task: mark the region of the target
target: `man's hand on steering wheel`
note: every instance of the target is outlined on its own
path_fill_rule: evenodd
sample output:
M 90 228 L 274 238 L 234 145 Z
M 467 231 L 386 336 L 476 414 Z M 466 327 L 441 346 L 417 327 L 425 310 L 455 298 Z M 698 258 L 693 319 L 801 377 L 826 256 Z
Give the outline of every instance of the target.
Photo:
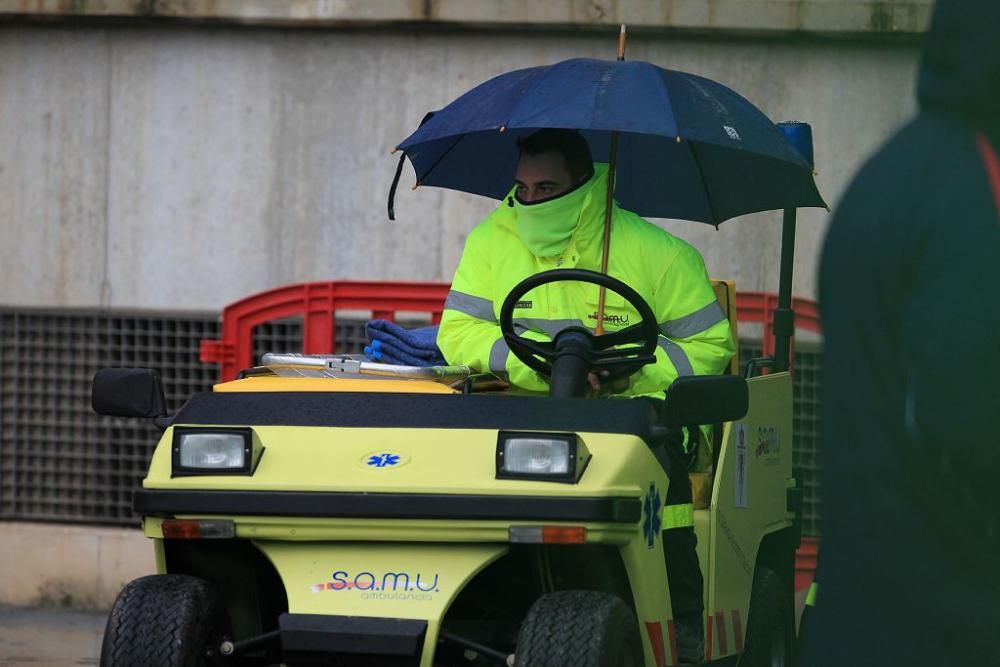
M 587 378 L 588 384 L 590 388 L 589 397 L 596 398 L 614 394 L 618 394 L 627 391 L 631 383 L 631 376 L 627 376 L 615 378 L 610 378 L 610 372 L 606 370 L 596 372 L 589 372 Z

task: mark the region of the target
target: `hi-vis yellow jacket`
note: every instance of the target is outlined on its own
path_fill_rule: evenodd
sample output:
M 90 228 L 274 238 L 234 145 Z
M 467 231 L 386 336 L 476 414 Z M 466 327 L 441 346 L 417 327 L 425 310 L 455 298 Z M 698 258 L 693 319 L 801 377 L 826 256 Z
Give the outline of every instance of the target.
M 516 210 L 504 202 L 470 233 L 446 303 L 436 342 L 449 364 L 463 364 L 508 378 L 513 386 L 532 391 L 548 391 L 547 381 L 512 355 L 500 332 L 498 318 L 501 305 L 512 288 L 530 275 L 558 268 L 600 269 L 607 165 L 596 164 L 597 173 L 584 200 L 581 219 L 571 241 L 561 257 L 539 258 L 532 254 L 516 232 Z M 656 316 L 661 334 L 654 364 L 647 365 L 631 379 L 626 395 L 659 396 L 678 376 L 722 373 L 735 351 L 729 324 L 710 284 L 702 257 L 692 246 L 615 204 L 612 215 L 612 230 L 608 274 L 630 285 L 647 301 Z M 513 313 L 517 334 L 536 340 L 551 340 L 562 328 L 582 325 L 594 331 L 599 287 L 587 283 L 559 282 L 538 287 L 524 296 Z M 610 289 L 606 292 L 605 331 L 610 333 L 638 322 L 638 313 Z

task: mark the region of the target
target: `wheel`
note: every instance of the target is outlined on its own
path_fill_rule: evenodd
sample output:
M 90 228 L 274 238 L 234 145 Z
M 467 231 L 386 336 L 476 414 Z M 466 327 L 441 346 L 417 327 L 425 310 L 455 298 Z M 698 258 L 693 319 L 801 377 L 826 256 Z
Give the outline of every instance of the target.
M 792 667 L 794 663 L 794 619 L 791 599 L 778 575 L 770 569 L 761 565 L 756 572 L 752 587 L 745 651 L 739 663 L 739 667 Z
M 641 667 L 643 663 L 643 651 L 636 618 L 627 605 L 615 596 L 592 591 L 564 591 L 545 595 L 536 601 L 522 623 L 516 647 L 515 664 L 520 667 Z
M 226 626 L 225 610 L 217 593 L 207 581 L 194 577 L 178 575 L 152 575 L 133 580 L 119 593 L 109 616 L 102 645 L 100 665 L 104 667 L 120 667 L 140 665 L 147 667 L 196 667 L 215 664 L 214 658 Z

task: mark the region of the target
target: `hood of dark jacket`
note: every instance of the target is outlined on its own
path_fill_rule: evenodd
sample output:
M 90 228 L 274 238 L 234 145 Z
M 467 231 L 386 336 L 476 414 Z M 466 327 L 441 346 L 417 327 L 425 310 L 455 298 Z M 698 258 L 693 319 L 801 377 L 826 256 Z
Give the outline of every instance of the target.
M 917 91 L 918 100 L 922 110 L 946 114 L 992 134 L 1000 129 L 1000 0 L 937 0 L 925 40 Z

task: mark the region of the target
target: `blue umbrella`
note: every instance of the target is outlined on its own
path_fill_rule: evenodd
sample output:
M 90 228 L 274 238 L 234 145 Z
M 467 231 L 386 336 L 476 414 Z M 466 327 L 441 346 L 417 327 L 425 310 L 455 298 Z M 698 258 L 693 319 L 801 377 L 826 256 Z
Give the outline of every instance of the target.
M 644 216 L 684 219 L 714 224 L 755 211 L 825 205 L 814 183 L 811 163 L 791 146 L 780 129 L 752 104 L 727 87 L 703 77 L 662 68 L 642 61 L 609 61 L 583 58 L 509 72 L 488 80 L 427 117 L 398 147 L 414 167 L 418 184 L 448 188 L 501 199 L 512 187 L 518 156 L 517 140 L 541 128 L 577 129 L 587 138 L 596 161 L 610 162 L 612 137 L 617 134 L 615 198 L 622 207 Z

